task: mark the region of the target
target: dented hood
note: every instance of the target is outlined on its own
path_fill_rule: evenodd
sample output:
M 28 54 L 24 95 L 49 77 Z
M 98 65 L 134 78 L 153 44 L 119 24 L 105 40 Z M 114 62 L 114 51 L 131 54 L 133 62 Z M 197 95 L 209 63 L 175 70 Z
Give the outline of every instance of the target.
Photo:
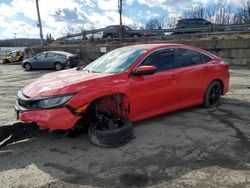
M 61 71 L 47 74 L 39 78 L 22 89 L 23 94 L 29 97 L 39 97 L 48 96 L 59 95 L 78 92 L 88 87 L 95 86 L 99 84 L 104 84 L 106 80 L 107 81 L 111 79 L 112 75 L 101 74 L 99 73 L 90 73 L 86 71 L 83 71 L 74 69 L 70 69 L 70 70 Z

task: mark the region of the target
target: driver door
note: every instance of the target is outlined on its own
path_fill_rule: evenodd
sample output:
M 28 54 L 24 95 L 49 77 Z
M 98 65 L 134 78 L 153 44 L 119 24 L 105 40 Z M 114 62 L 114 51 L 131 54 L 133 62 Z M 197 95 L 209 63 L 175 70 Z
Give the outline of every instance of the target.
M 158 114 L 165 112 L 168 108 L 178 100 L 178 89 L 177 76 L 174 69 L 176 65 L 175 64 L 175 49 L 162 49 L 153 53 L 143 60 L 139 66 L 146 65 L 154 65 L 157 69 L 155 73 L 151 75 L 144 75 L 136 76 L 134 75 L 130 77 L 130 103 L 131 117 L 134 121 L 138 120 Z
M 46 61 L 46 59 L 47 53 L 40 53 L 42 54 L 38 54 L 35 58 L 34 56 L 34 63 L 32 65 L 33 68 L 45 68 L 44 65 L 44 64 Z

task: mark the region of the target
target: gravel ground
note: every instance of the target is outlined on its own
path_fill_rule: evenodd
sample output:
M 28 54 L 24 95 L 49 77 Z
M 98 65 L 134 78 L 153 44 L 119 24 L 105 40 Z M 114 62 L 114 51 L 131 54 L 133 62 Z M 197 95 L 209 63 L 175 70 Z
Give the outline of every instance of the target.
M 118 187 L 217 187 L 250 187 L 250 70 L 235 70 L 231 71 L 230 92 L 222 98 L 222 103 L 218 108 L 210 109 L 195 107 L 145 120 L 134 124 L 134 133 L 136 138 L 126 145 L 115 149 L 98 148 L 90 143 L 86 134 L 73 139 L 63 136 L 57 136 L 50 134 L 41 135 L 35 138 L 12 144 L 0 149 L 0 187 Z M 0 65 L 0 125 L 5 125 L 15 122 L 15 116 L 13 108 L 16 91 L 34 79 L 50 71 L 35 71 L 29 72 L 23 71 L 19 65 Z

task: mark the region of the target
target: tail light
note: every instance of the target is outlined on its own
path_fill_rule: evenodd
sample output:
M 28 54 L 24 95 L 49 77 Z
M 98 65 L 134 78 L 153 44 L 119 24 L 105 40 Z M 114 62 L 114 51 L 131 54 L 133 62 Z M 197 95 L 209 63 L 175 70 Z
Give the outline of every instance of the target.
M 67 57 L 67 61 L 72 62 L 73 60 L 73 58 L 71 57 Z

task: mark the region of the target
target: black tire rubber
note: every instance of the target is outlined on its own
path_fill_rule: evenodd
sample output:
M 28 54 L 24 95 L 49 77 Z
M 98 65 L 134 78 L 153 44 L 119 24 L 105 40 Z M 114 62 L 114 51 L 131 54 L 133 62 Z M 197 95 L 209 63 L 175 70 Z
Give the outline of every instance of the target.
M 220 82 L 218 81 L 213 81 L 209 86 L 204 96 L 204 100 L 203 105 L 204 107 L 209 108 L 215 107 L 219 105 L 222 92 L 222 87 Z M 213 91 L 213 89 L 217 89 L 216 94 L 218 96 L 214 96 Z M 212 99 L 211 97 L 212 94 L 215 98 L 215 100 Z M 212 100 L 211 102 L 211 98 Z
M 2 64 L 7 64 L 9 61 L 7 59 L 3 59 L 2 62 Z
M 130 141 L 133 137 L 133 133 L 132 124 L 129 120 L 125 120 L 125 125 L 119 128 L 114 129 L 110 130 L 96 130 L 94 126 L 90 126 L 88 129 L 88 133 L 91 143 L 93 143 L 95 145 L 102 147 L 110 148 L 117 147 L 124 145 Z
M 113 35 L 111 34 L 107 34 L 105 38 L 110 39 L 114 38 L 113 37 Z
M 31 63 L 26 63 L 24 64 L 24 68 L 26 71 L 30 71 L 32 68 L 30 64 Z M 28 69 L 28 67 L 29 67 L 29 68 Z
M 54 65 L 54 69 L 58 71 L 62 70 L 63 68 L 62 64 L 58 62 L 57 61 Z M 57 65 L 60 65 L 60 68 L 57 67 Z

